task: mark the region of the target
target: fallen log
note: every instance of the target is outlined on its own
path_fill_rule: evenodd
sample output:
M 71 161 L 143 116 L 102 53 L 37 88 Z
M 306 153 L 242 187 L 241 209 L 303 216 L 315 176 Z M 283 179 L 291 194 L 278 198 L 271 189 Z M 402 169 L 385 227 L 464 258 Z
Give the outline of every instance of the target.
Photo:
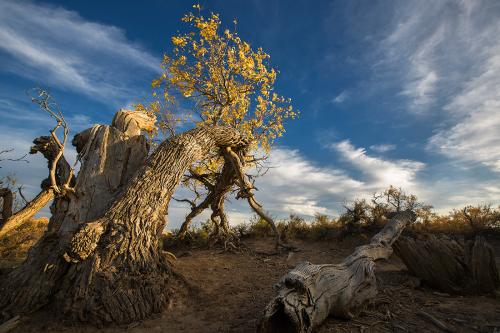
M 329 315 L 349 319 L 353 317 L 358 309 L 376 296 L 377 292 L 376 278 L 374 272 L 375 260 L 388 258 L 392 253 L 392 245 L 407 225 L 415 220 L 415 214 L 409 211 L 399 213 L 391 219 L 383 229 L 371 239 L 370 244 L 357 247 L 354 252 L 341 263 L 335 265 L 331 264 L 317 265 L 306 262 L 300 264 L 282 278 L 276 286 L 277 295 L 267 306 L 259 327 L 259 332 L 310 332 L 324 321 Z
M 465 241 L 443 235 L 439 236 L 428 234 L 411 237 L 401 237 L 393 246 L 395 252 L 405 264 L 411 274 L 421 279 L 423 283 L 431 287 L 450 294 L 479 294 L 493 292 L 500 287 L 500 280 L 493 249 L 486 241 L 484 237 L 476 236 L 474 240 Z

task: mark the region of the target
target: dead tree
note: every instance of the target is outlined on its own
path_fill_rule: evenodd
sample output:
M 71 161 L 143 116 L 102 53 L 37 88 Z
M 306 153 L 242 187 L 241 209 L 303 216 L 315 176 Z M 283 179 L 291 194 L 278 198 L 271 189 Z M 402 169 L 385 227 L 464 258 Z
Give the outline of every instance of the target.
M 483 237 L 476 236 L 474 240 L 465 241 L 446 236 L 424 235 L 414 237 L 401 237 L 394 245 L 395 252 L 402 260 L 410 272 L 422 280 L 426 285 L 451 294 L 477 294 L 493 292 L 500 287 L 500 279 L 495 260 L 495 252 Z
M 12 230 L 18 227 L 31 218 L 44 207 L 54 198 L 54 191 L 51 185 L 50 175 L 49 177 L 41 182 L 41 192 L 30 201 L 22 208 L 7 219 L 5 221 L 0 228 L 0 238 Z M 33 141 L 34 145 L 31 147 L 30 154 L 40 153 L 47 159 L 49 170 L 54 165 L 53 162 L 57 155 L 60 149 L 52 138 L 48 136 L 42 136 Z M 56 168 L 54 173 L 56 183 L 60 186 L 64 185 L 70 177 L 69 185 L 74 187 L 74 178 L 72 174 L 70 165 L 67 162 L 63 155 L 61 156 L 55 166 Z
M 2 177 L 0 180 L 0 198 L 2 201 L 2 206 L 0 224 L 0 228 L 5 225 L 6 221 L 11 217 L 13 213 L 14 199 L 14 193 L 8 184 L 13 180 L 9 177 Z M 29 162 L 24 159 L 25 155 L 18 158 L 0 158 L 0 162 L 5 161 L 18 162 L 20 161 Z M 0 156 L 4 154 L 9 153 L 13 151 L 13 149 L 9 149 L 0 151 Z
M 392 254 L 392 246 L 406 226 L 415 220 L 415 214 L 408 211 L 399 213 L 389 221 L 385 227 L 371 239 L 370 244 L 357 247 L 353 253 L 339 264 L 329 264 L 317 265 L 306 262 L 300 264 L 282 278 L 276 287 L 277 295 L 266 307 L 260 326 L 260 332 L 310 332 L 321 324 L 329 315 L 349 319 L 353 317 L 358 309 L 375 297 L 377 293 L 377 286 L 374 272 L 375 260 L 386 259 Z
M 154 123 L 148 116 L 132 112 L 124 112 L 116 116 L 111 126 L 96 126 L 78 135 L 74 141 L 78 151 L 86 151 L 75 185 L 75 193 L 55 207 L 46 233 L 30 252 L 26 261 L 9 275 L 0 289 L 0 311 L 6 317 L 35 310 L 49 303 L 58 311 L 76 320 L 98 323 L 127 323 L 143 319 L 153 313 L 162 311 L 170 296 L 169 287 L 173 280 L 168 263 L 159 248 L 159 238 L 165 226 L 169 201 L 184 172 L 196 162 L 204 159 L 210 154 L 230 147 L 238 151 L 249 144 L 236 130 L 225 127 L 200 127 L 175 136 L 164 142 L 148 157 L 146 140 L 139 132 Z
M 56 121 L 56 125 L 50 131 L 50 136 L 41 136 L 33 141 L 34 145 L 31 147 L 30 154 L 41 153 L 46 159 L 48 163 L 49 177 L 42 182 L 41 186 L 42 190 L 33 200 L 27 203 L 24 207 L 4 221 L 0 229 L 0 237 L 6 234 L 10 231 L 18 227 L 35 215 L 40 210 L 55 196 L 59 198 L 63 197 L 73 192 L 73 187 L 75 182 L 74 173 L 74 169 L 67 162 L 64 156 L 64 150 L 67 142 L 69 131 L 69 127 L 58 105 L 47 91 L 40 88 L 35 88 L 31 93 L 31 101 L 37 105 L 52 118 Z M 61 138 L 57 135 L 59 128 L 63 132 Z

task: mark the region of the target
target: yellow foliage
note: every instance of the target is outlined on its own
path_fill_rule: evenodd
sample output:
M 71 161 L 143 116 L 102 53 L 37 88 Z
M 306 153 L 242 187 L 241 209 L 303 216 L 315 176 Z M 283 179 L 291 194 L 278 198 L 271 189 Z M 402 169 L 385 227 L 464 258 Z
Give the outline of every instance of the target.
M 162 90 L 153 94 L 158 98 L 163 98 L 167 104 L 172 104 L 178 96 L 193 100 L 198 118 L 191 120 L 198 126 L 208 126 L 221 125 L 230 126 L 241 131 L 243 135 L 254 142 L 253 148 L 263 148 L 267 153 L 275 139 L 283 134 L 285 130 L 283 124 L 286 119 L 295 118 L 297 114 L 291 105 L 291 100 L 273 92 L 277 71 L 268 64 L 269 56 L 260 48 L 253 50 L 249 44 L 241 39 L 238 34 L 227 29 L 220 33 L 221 20 L 218 14 L 212 14 L 207 17 L 190 13 L 183 17 L 182 21 L 189 25 L 189 32 L 173 36 L 171 40 L 173 47 L 172 54 L 164 56 L 161 66 L 163 71 L 161 75 L 153 80 L 151 87 Z M 192 7 L 201 11 L 199 4 Z

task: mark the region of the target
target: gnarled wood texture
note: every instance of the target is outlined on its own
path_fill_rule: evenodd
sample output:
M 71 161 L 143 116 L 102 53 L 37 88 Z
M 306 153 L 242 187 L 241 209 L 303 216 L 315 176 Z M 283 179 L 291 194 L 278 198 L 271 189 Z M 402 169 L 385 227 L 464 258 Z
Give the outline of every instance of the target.
M 388 258 L 392 252 L 392 245 L 407 225 L 415 220 L 415 214 L 411 212 L 401 212 L 391 219 L 383 229 L 371 239 L 371 242 L 367 245 L 357 247 L 354 252 L 341 263 L 335 265 L 331 264 L 317 265 L 306 262 L 300 264 L 282 278 L 276 287 L 278 295 L 272 300 L 266 308 L 259 328 L 259 332 L 310 332 L 319 325 L 330 315 L 342 318 L 352 318 L 358 309 L 376 296 L 377 292 L 376 278 L 374 272 L 375 260 Z
M 500 279 L 493 249 L 482 236 L 476 236 L 474 240 L 465 241 L 443 235 L 437 236 L 429 234 L 415 237 L 401 237 L 394 245 L 395 252 L 402 260 L 412 274 L 418 277 L 429 286 L 451 294 L 476 294 L 492 292 L 500 287 Z
M 82 166 L 75 186 L 76 194 L 65 201 L 60 201 L 49 224 L 49 230 L 31 251 L 26 262 L 11 274 L 1 289 L 0 308 L 6 316 L 31 311 L 53 301 L 55 308 L 77 320 L 98 322 L 126 323 L 142 319 L 155 312 L 161 311 L 168 299 L 169 268 L 159 249 L 159 237 L 166 223 L 165 218 L 169 201 L 185 170 L 195 162 L 225 146 L 237 147 L 249 144 L 235 131 L 226 127 L 197 128 L 174 137 L 162 143 L 143 165 L 142 161 L 147 155 L 145 138 L 136 134 L 139 122 L 131 127 L 131 114 L 114 118 L 113 126 L 95 126 L 75 137 L 74 143 L 82 157 Z
M 49 222 L 48 230 L 30 251 L 26 260 L 21 266 L 12 272 L 0 288 L 0 308 L 4 317 L 17 313 L 25 313 L 39 308 L 49 302 L 60 286 L 61 279 L 67 272 L 69 265 L 62 257 L 73 235 L 82 224 L 104 215 L 122 188 L 130 179 L 136 170 L 143 165 L 148 153 L 147 140 L 132 126 L 133 131 L 129 132 L 123 127 L 97 125 L 75 136 L 74 143 L 80 156 L 82 165 L 74 187 L 76 192 L 72 195 L 56 197 L 51 207 L 52 216 Z M 51 142 L 50 136 L 35 139 L 31 152 L 40 152 L 48 159 L 49 168 L 57 148 Z M 59 182 L 65 182 L 69 173 L 69 167 L 62 157 L 58 162 L 58 169 L 56 173 Z M 43 181 L 41 187 L 50 188 L 50 181 Z
M 8 188 L 0 188 L 0 198 L 2 198 L 2 209 L 1 216 L 0 225 L 4 225 L 8 219 L 12 216 L 13 204 L 13 195 L 12 191 Z
M 216 177 L 215 184 L 210 184 L 207 180 L 202 179 L 209 192 L 203 201 L 199 204 L 193 206 L 190 212 L 186 217 L 179 231 L 179 238 L 183 238 L 187 235 L 189 227 L 193 219 L 210 206 L 215 216 L 224 215 L 223 221 L 225 218 L 225 214 L 223 210 L 224 202 L 228 193 L 232 188 L 234 184 L 236 176 L 231 166 L 226 164 L 225 164 L 222 169 L 220 174 Z M 193 176 L 200 178 L 199 174 Z M 220 222 L 224 225 L 224 221 Z

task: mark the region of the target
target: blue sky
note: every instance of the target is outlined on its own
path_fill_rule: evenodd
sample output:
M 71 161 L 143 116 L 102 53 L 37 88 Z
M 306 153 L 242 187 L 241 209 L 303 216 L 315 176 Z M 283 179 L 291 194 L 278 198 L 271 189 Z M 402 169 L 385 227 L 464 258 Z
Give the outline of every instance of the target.
M 500 202 L 500 1 L 314 1 L 255 1 L 201 1 L 204 12 L 217 11 L 228 26 L 237 17 L 239 35 L 255 47 L 262 46 L 280 72 L 276 87 L 281 94 L 292 98 L 302 117 L 287 124 L 287 133 L 277 143 L 271 156 L 272 170 L 259 181 L 257 197 L 276 218 L 293 213 L 310 216 L 317 212 L 337 216 L 342 203 L 357 197 L 366 197 L 392 184 L 415 194 L 441 212 L 467 204 Z M 74 134 L 96 123 L 109 123 L 115 111 L 150 96 L 150 81 L 158 72 L 161 55 L 170 50 L 169 38 L 182 28 L 181 16 L 192 9 L 188 1 L 0 1 L 0 149 L 15 148 L 15 156 L 26 153 L 34 136 L 47 135 L 51 121 L 30 103 L 24 91 L 38 85 L 49 88 L 62 107 Z M 40 156 L 29 156 L 30 163 L 3 163 L 0 174 L 15 174 L 29 196 L 34 196 L 47 172 L 45 162 Z M 232 222 L 241 222 L 251 214 L 245 204 L 232 199 L 229 205 Z M 178 226 L 186 211 L 180 203 L 171 203 L 170 226 Z

